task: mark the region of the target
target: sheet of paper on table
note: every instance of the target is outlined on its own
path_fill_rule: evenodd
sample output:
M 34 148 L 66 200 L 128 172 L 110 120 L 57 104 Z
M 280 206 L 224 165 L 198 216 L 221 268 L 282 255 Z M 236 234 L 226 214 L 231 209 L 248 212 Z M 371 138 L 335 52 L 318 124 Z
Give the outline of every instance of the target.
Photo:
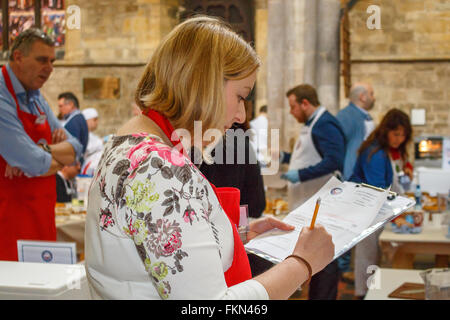
M 350 249 L 359 242 L 391 220 L 410 208 L 414 205 L 414 201 L 408 198 L 398 196 L 391 200 L 387 199 L 388 191 L 382 192 L 350 182 L 341 182 L 333 176 L 318 192 L 302 205 L 291 212 L 282 221 L 295 226 L 295 230 L 288 232 L 277 230 L 267 232 L 251 240 L 245 245 L 246 251 L 257 255 L 274 263 L 278 263 L 292 253 L 302 228 L 309 227 L 313 214 L 316 201 L 320 196 L 321 203 L 316 222 L 324 226 L 331 235 L 335 248 L 335 259 Z

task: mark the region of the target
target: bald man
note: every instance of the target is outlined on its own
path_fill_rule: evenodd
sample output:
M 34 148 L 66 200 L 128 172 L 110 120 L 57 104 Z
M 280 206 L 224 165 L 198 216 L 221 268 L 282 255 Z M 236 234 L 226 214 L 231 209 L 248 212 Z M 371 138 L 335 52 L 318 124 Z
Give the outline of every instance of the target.
M 371 85 L 366 83 L 355 83 L 350 90 L 349 104 L 343 109 L 339 111 L 336 117 L 341 123 L 347 143 L 344 165 L 343 179 L 348 180 L 352 174 L 354 166 L 356 162 L 357 152 L 361 144 L 373 130 L 375 126 L 372 118 L 368 112 L 373 109 L 375 102 L 374 91 Z

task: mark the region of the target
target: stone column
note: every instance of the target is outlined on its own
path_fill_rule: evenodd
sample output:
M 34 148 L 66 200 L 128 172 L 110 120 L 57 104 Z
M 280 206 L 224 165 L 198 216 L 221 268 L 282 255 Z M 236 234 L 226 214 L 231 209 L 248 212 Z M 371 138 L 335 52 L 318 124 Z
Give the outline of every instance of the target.
M 339 37 L 340 35 L 340 2 L 336 0 L 318 0 L 317 39 L 316 66 L 316 87 L 321 104 L 335 115 L 339 109 L 339 85 L 340 63 L 339 53 L 340 47 Z
M 264 105 L 267 105 L 267 78 L 268 76 L 267 71 L 268 65 L 267 61 L 268 39 L 268 0 L 254 0 L 255 12 L 255 48 L 257 53 L 263 62 L 257 74 L 256 87 L 256 96 L 254 110 L 255 117 L 259 115 L 259 108 Z
M 304 47 L 305 54 L 304 73 L 304 82 L 311 85 L 315 87 L 316 85 L 316 63 L 317 33 L 317 22 L 318 1 L 305 1 L 305 20 Z
M 267 81 L 267 96 L 269 115 L 269 123 L 270 127 L 280 129 L 280 137 L 282 137 L 280 144 L 281 149 L 289 150 L 289 137 L 296 136 L 299 130 L 299 126 L 289 113 L 289 108 L 285 94 L 287 90 L 303 81 L 304 55 L 304 44 L 303 40 L 304 32 L 304 16 L 305 0 L 268 0 L 268 35 L 267 68 L 268 72 Z
M 340 2 L 336 0 L 268 0 L 267 65 L 267 98 L 269 113 L 269 123 L 271 128 L 279 128 L 282 139 L 280 147 L 285 150 L 289 150 L 289 140 L 297 137 L 300 126 L 289 113 L 289 107 L 285 94 L 287 90 L 302 83 L 309 83 L 317 89 L 320 101 L 331 113 L 336 113 L 339 107 L 339 24 Z
M 269 126 L 273 128 L 278 128 L 283 129 L 283 117 L 284 95 L 283 97 L 284 85 L 285 53 L 286 40 L 285 42 L 285 21 L 284 12 L 285 0 L 268 0 L 268 34 L 267 63 L 267 98 L 269 118 Z

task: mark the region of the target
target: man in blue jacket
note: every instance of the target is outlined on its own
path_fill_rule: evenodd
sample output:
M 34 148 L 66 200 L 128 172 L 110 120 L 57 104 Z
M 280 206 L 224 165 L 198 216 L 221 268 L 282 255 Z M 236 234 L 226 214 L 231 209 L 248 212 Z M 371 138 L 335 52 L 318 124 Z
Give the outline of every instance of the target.
M 289 100 L 290 112 L 299 123 L 305 123 L 295 144 L 292 154 L 285 154 L 282 160 L 283 164 L 289 162 L 289 171 L 280 177 L 291 182 L 290 187 L 290 210 L 293 210 L 304 202 L 320 189 L 329 179 L 334 174 L 343 170 L 345 143 L 344 133 L 338 120 L 321 105 L 318 99 L 316 91 L 313 87 L 307 84 L 302 84 L 286 92 Z
M 339 111 L 336 117 L 340 122 L 347 142 L 344 162 L 343 179 L 348 180 L 351 176 L 354 169 L 357 157 L 357 151 L 364 140 L 368 137 L 375 127 L 374 121 L 368 112 L 374 107 L 375 101 L 374 91 L 371 85 L 366 83 L 355 83 L 350 90 L 349 98 L 350 102 L 346 107 Z M 338 259 L 339 268 L 342 273 L 343 280 L 353 281 L 350 272 L 351 250 Z
M 65 129 L 81 143 L 82 147 L 82 153 L 84 154 L 86 151 L 89 136 L 89 132 L 86 120 L 79 110 L 79 102 L 76 96 L 71 92 L 63 92 L 58 97 L 58 105 L 60 113 L 63 118 L 62 123 Z M 83 159 L 80 160 L 83 162 Z
M 331 176 L 343 170 L 345 143 L 344 133 L 337 119 L 324 108 L 319 102 L 316 91 L 311 85 L 303 84 L 288 91 L 286 95 L 289 99 L 290 111 L 297 121 L 304 124 L 295 145 L 292 155 L 284 157 L 283 161 L 289 160 L 289 171 L 282 175 L 281 178 L 288 180 L 289 208 L 291 210 L 300 205 L 315 193 L 329 180 Z M 337 290 L 339 278 L 339 273 L 337 261 L 333 261 L 324 269 L 312 277 L 309 289 L 309 300 L 335 300 L 337 296 Z
M 362 143 L 373 130 L 375 126 L 372 118 L 368 112 L 374 107 L 375 100 L 373 87 L 369 84 L 363 83 L 356 83 L 351 88 L 349 97 L 350 103 L 343 109 L 339 111 L 336 117 L 340 122 L 347 142 L 344 164 L 343 179 L 348 180 L 353 172 L 357 156 L 357 151 Z

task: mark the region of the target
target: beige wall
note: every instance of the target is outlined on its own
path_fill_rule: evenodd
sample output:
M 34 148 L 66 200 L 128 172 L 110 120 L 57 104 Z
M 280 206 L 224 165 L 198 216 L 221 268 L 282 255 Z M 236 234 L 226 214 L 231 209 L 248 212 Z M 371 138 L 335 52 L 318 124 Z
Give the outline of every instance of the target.
M 64 61 L 56 61 L 54 71 L 49 80 L 42 89 L 43 93 L 53 110 L 57 115 L 57 95 L 64 91 L 73 91 L 80 100 L 81 110 L 90 106 L 98 109 L 100 122 L 97 132 L 100 136 L 112 133 L 131 116 L 131 104 L 134 100 L 134 91 L 147 61 L 164 35 L 168 33 L 177 22 L 178 0 L 104 0 L 100 1 L 80 0 L 68 0 L 66 7 L 73 4 L 79 6 L 81 10 L 81 30 L 67 30 Z M 90 100 L 83 97 L 83 78 L 108 77 L 120 77 L 120 99 Z
M 114 133 L 121 124 L 131 117 L 131 104 L 134 99 L 134 91 L 139 80 L 139 76 L 143 72 L 144 66 L 124 66 L 68 65 L 60 65 L 55 67 L 54 71 L 50 78 L 44 86 L 41 91 L 53 110 L 58 115 L 57 98 L 59 94 L 65 91 L 71 91 L 79 98 L 81 109 L 92 107 L 97 109 L 99 116 L 99 125 L 96 133 L 101 136 Z M 97 77 L 99 78 L 111 76 L 120 78 L 120 99 L 109 99 L 95 100 L 85 99 L 82 94 L 83 90 L 82 79 L 86 77 Z
M 445 0 L 403 0 L 399 1 L 383 0 L 359 0 L 350 12 L 351 42 L 352 59 L 388 59 L 409 58 L 413 59 L 426 58 L 450 58 L 450 2 Z M 366 21 L 369 16 L 366 10 L 369 5 L 378 5 L 381 10 L 381 20 L 382 30 L 369 30 L 366 26 Z
M 352 82 L 363 80 L 373 84 L 377 100 L 376 105 L 372 113 L 375 119 L 379 121 L 389 108 L 400 108 L 409 114 L 412 108 L 426 108 L 426 126 L 414 126 L 415 134 L 429 133 L 433 134 L 450 135 L 450 18 L 450 2 L 437 0 L 404 0 L 400 1 L 380 0 L 360 0 L 350 12 L 352 75 Z M 366 21 L 369 15 L 366 11 L 367 7 L 372 4 L 379 5 L 381 9 L 381 24 L 382 30 L 369 30 L 366 26 Z M 341 91 L 341 108 L 348 103 Z

